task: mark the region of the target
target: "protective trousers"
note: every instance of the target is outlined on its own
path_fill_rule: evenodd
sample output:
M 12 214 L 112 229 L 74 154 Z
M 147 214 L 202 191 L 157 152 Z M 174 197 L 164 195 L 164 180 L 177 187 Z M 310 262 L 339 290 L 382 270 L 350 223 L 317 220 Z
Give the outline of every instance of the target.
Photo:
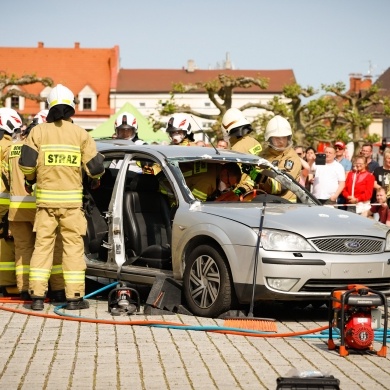
M 33 230 L 33 222 L 27 221 L 9 221 L 10 229 L 14 238 L 15 254 L 16 282 L 19 292 L 28 291 L 29 285 L 30 263 L 34 248 L 36 236 Z M 62 267 L 62 242 L 61 235 L 57 234 L 54 248 L 53 261 L 53 265 L 51 269 L 50 280 L 50 289 L 56 291 L 65 289 Z
M 53 252 L 55 239 L 58 231 L 61 235 L 63 248 L 62 253 L 62 266 L 65 285 L 66 299 L 81 299 L 85 294 L 85 273 L 86 265 L 84 259 L 84 244 L 82 236 L 86 234 L 86 220 L 82 208 L 37 208 L 37 209 L 34 227 L 36 234 L 35 248 L 30 262 L 29 292 L 32 297 L 45 297 L 48 289 L 48 281 L 53 263 Z
M 0 287 L 12 286 L 16 286 L 15 265 L 15 260 L 14 243 L 12 239 L 0 239 Z

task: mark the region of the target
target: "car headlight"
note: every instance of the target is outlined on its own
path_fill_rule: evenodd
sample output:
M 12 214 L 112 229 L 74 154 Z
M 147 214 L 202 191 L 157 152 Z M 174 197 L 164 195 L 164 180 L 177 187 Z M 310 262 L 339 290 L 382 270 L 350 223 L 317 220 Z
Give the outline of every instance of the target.
M 390 251 L 390 231 L 389 231 L 386 236 L 386 240 L 385 251 Z
M 293 233 L 275 230 L 263 229 L 261 237 L 261 246 L 266 250 L 281 251 L 285 251 L 312 252 L 316 250 L 311 246 L 303 237 Z

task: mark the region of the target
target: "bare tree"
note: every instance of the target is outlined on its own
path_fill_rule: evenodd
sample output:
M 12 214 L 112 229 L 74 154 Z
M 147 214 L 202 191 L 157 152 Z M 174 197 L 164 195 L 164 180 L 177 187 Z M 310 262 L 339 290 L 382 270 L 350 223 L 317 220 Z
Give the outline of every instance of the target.
M 14 96 L 20 96 L 32 100 L 39 102 L 45 101 L 45 99 L 38 95 L 30 94 L 13 87 L 17 86 L 28 85 L 38 83 L 40 83 L 45 86 L 52 86 L 54 81 L 50 78 L 44 78 L 38 77 L 34 74 L 30 74 L 24 75 L 20 77 L 15 75 L 8 75 L 4 72 L 0 72 L 0 106 L 4 106 L 7 98 Z

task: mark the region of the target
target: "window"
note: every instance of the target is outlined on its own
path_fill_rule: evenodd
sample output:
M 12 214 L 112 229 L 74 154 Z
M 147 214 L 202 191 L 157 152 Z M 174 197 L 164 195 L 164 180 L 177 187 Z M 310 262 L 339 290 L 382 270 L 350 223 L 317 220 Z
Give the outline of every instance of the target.
M 140 102 L 140 107 L 145 107 L 145 103 L 144 102 Z
M 83 109 L 86 110 L 91 110 L 92 108 L 92 99 L 90 98 L 83 98 Z
M 85 110 L 92 111 L 96 111 L 97 109 L 97 95 L 95 91 L 89 86 L 87 85 L 79 92 L 77 96 L 79 101 L 78 105 L 78 109 L 81 111 Z
M 19 96 L 12 96 L 11 99 L 11 108 L 15 109 L 19 109 Z
M 205 107 L 210 107 L 210 102 L 205 102 Z

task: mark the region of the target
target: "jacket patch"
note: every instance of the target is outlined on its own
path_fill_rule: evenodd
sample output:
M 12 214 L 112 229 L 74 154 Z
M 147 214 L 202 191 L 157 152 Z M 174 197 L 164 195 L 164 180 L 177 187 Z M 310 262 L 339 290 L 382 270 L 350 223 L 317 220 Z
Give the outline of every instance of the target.
M 69 152 L 65 153 L 61 153 L 45 152 L 44 157 L 44 163 L 46 166 L 50 165 L 61 166 L 65 166 L 80 167 L 81 165 L 81 154 L 79 153 L 71 153 Z
M 9 155 L 9 158 L 19 157 L 21 153 L 21 150 L 23 145 L 21 144 L 17 145 L 12 145 L 11 148 Z

